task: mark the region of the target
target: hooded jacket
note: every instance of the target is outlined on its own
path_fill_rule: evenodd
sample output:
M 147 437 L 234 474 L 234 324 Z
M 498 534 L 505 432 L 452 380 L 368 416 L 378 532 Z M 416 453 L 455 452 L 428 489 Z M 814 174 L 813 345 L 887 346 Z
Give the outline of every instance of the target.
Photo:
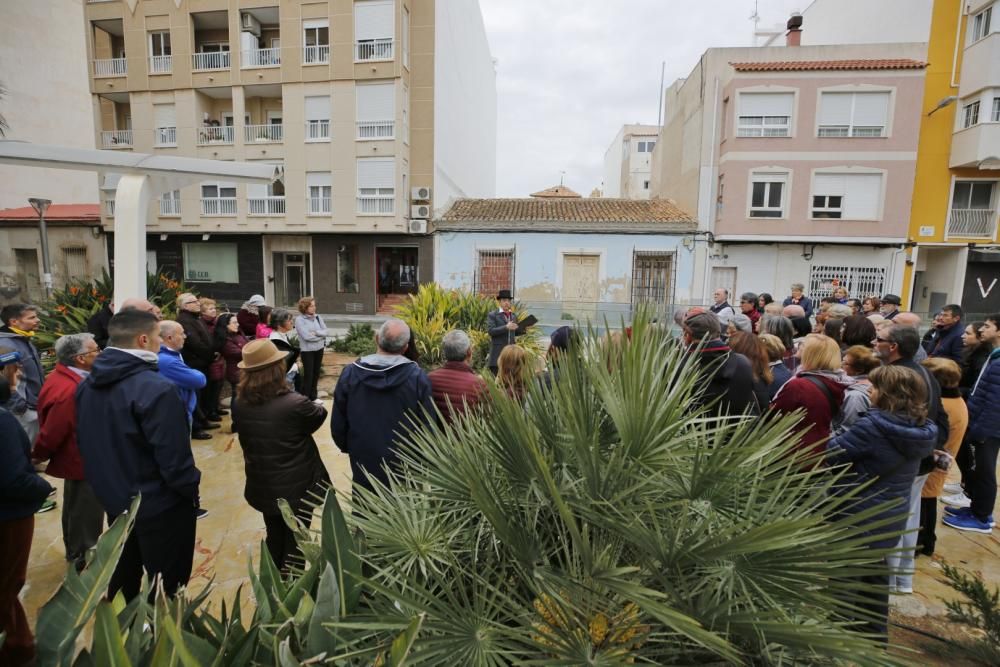
M 16 520 L 31 516 L 38 510 L 50 492 L 52 488 L 35 470 L 31 463 L 30 454 L 30 443 L 27 435 L 15 417 L 7 410 L 0 408 L 0 521 Z
M 59 362 L 48 378 L 39 396 L 38 411 L 40 428 L 32 454 L 34 458 L 49 461 L 45 474 L 55 477 L 73 480 L 84 480 L 83 464 L 77 444 L 75 392 L 83 378 L 76 372 Z
M 822 441 L 829 437 L 833 421 L 843 403 L 846 390 L 854 381 L 841 371 L 822 371 L 800 370 L 795 377 L 786 383 L 778 392 L 771 404 L 772 408 L 783 414 L 789 413 L 799 409 L 805 409 L 805 414 L 800 423 L 799 428 L 809 427 L 801 436 L 799 448 L 822 452 Z M 808 377 L 818 378 L 827 388 L 833 400 L 833 406 L 825 392 Z
M 969 421 L 968 433 L 974 440 L 981 441 L 991 438 L 1000 438 L 1000 390 L 1000 347 L 993 349 L 970 395 L 968 402 L 968 409 Z
M 427 377 L 417 364 L 401 356 L 374 354 L 363 358 L 346 367 L 339 378 L 335 389 L 331 427 L 333 438 L 338 447 L 349 455 L 355 483 L 371 489 L 370 476 L 384 483 L 388 480 L 382 466 L 396 463 L 396 445 L 412 423 L 421 424 L 427 419 L 424 413 L 433 414 L 432 387 Z
M 937 427 L 928 418 L 922 426 L 905 417 L 872 409 L 849 430 L 831 439 L 826 446 L 829 465 L 850 464 L 849 473 L 840 481 L 844 490 L 872 481 L 871 485 L 862 491 L 858 501 L 850 503 L 845 511 L 854 514 L 888 501 L 895 501 L 894 507 L 883 509 L 871 521 L 893 518 L 892 524 L 874 529 L 881 533 L 905 530 L 908 513 L 908 498 L 921 461 L 932 453 L 937 441 Z M 872 544 L 872 548 L 886 548 L 895 545 L 900 537 L 896 535 Z
M 754 380 L 751 362 L 743 355 L 735 352 L 719 339 L 705 343 L 701 348 L 693 346 L 689 352 L 698 356 L 698 364 L 705 382 L 701 383 L 704 387 L 703 393 L 692 403 L 694 407 L 708 406 L 710 415 L 715 416 L 743 414 L 749 407 L 752 414 L 759 414 L 754 397 Z
M 188 420 L 192 419 L 197 401 L 198 391 L 206 386 L 207 380 L 205 373 L 188 366 L 182 358 L 180 352 L 170 348 L 165 345 L 161 345 L 158 355 L 158 368 L 160 375 L 170 381 L 174 386 L 185 407 Z
M 19 386 L 23 385 L 23 394 L 29 410 L 36 410 L 38 398 L 45 376 L 38 351 L 33 344 L 30 337 L 24 336 L 11 330 L 9 326 L 1 326 L 0 331 L 0 347 L 8 347 L 20 353 L 21 357 L 22 377 Z
M 152 353 L 108 348 L 95 360 L 91 373 L 77 388 L 77 438 L 87 480 L 109 516 L 113 518 L 125 511 L 136 494 L 141 493 L 143 498 L 138 511 L 138 519 L 151 517 L 182 503 L 197 505 L 200 472 L 195 465 L 190 445 L 189 428 L 184 407 L 173 384 L 157 372 L 157 364 Z

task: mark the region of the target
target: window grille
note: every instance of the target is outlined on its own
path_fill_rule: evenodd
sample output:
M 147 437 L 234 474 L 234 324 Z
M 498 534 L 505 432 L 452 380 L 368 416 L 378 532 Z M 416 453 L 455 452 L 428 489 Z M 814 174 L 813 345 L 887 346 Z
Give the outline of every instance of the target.
M 675 281 L 675 263 L 673 253 L 667 253 L 652 251 L 633 251 L 632 289 L 632 302 L 633 306 L 645 303 L 661 306 L 673 303 L 673 292 Z
M 821 266 L 812 266 L 811 270 L 808 295 L 815 301 L 824 297 L 832 295 L 835 286 L 845 287 L 851 297 L 863 299 L 868 296 L 883 295 L 887 270 L 882 267 Z
M 503 289 L 510 290 L 513 295 L 514 281 L 515 251 L 512 247 L 508 249 L 481 249 L 477 251 L 477 266 L 475 280 L 475 291 L 483 295 L 495 297 L 499 291 Z

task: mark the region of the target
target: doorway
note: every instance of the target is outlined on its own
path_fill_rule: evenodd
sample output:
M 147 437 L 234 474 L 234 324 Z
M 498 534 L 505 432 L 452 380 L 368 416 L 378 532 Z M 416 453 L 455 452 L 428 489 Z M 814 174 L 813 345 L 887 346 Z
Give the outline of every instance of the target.
M 308 252 L 272 252 L 273 274 L 274 279 L 275 305 L 294 307 L 302 297 L 311 294 L 310 267 L 310 257 Z
M 377 303 L 377 312 L 386 311 L 405 300 L 405 296 L 416 293 L 420 284 L 418 258 L 418 248 L 411 246 L 393 246 L 389 247 L 376 247 L 375 258 L 375 268 Z

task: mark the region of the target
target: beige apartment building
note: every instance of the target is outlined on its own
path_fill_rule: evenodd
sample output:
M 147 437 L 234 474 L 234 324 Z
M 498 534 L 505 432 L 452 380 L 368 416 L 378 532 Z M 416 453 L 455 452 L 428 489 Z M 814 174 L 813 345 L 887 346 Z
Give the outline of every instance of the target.
M 321 313 L 374 314 L 432 278 L 433 248 L 425 222 L 454 197 L 492 197 L 495 187 L 496 102 L 495 75 L 478 3 L 459 0 L 87 0 L 86 29 L 97 148 L 280 165 L 284 176 L 268 187 L 212 181 L 162 194 L 152 207 L 148 240 L 148 266 L 172 273 L 235 308 L 253 293 L 263 293 L 269 304 L 290 305 L 306 294 L 316 295 Z M 102 183 L 104 224 L 112 229 L 116 174 L 105 174 Z
M 621 127 L 605 153 L 603 181 L 601 189 L 603 198 L 649 199 L 651 180 L 651 157 L 661 128 L 656 125 L 629 124 Z

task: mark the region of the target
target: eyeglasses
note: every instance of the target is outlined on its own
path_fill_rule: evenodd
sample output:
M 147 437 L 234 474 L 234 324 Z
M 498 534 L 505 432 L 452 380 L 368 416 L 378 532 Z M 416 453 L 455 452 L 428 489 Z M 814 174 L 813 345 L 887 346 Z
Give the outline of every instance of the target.
M 889 339 L 877 337 L 875 339 L 876 343 L 877 342 L 893 344 L 895 341 Z

